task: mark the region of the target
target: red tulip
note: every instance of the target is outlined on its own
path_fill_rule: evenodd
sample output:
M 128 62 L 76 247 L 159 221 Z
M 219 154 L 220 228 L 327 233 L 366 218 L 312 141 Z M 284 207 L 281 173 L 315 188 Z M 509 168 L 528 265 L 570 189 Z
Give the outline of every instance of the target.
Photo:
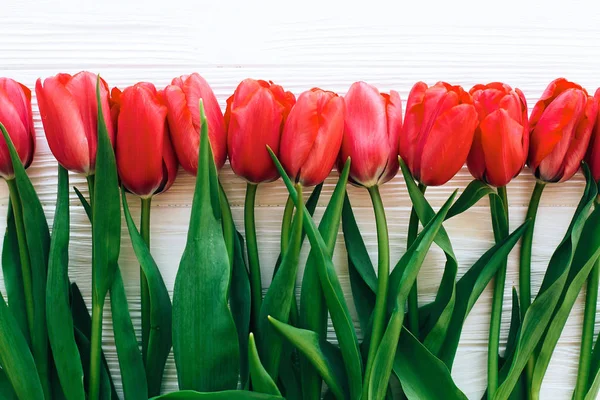
M 347 159 L 351 157 L 350 178 L 351 182 L 368 188 L 385 183 L 395 176 L 398 170 L 398 142 L 402 124 L 402 107 L 399 95 L 396 91 L 391 91 L 390 94 L 380 93 L 375 87 L 363 82 L 357 82 L 352 85 L 344 98 L 346 106 L 344 126 L 344 134 L 338 160 L 338 169 L 341 170 Z
M 225 163 L 227 155 L 227 144 L 225 123 L 222 111 L 212 90 L 206 81 L 197 73 L 173 79 L 172 84 L 165 89 L 165 98 L 168 111 L 168 119 L 174 148 L 178 159 L 184 169 L 195 175 L 197 171 L 201 123 L 199 111 L 199 100 L 202 99 L 208 123 L 208 131 L 213 155 L 217 168 L 221 168 Z
M 562 77 L 551 82 L 533 109 L 530 120 L 531 141 L 529 150 L 528 163 L 537 178 L 546 182 L 561 182 L 570 179 L 577 171 L 586 152 L 592 129 L 597 117 L 597 102 L 580 85 L 570 82 Z
M 477 114 L 471 95 L 466 92 L 459 86 L 453 86 L 443 82 L 439 82 L 429 88 L 424 82 L 418 82 L 413 87 L 409 95 L 406 114 L 399 147 L 400 156 L 406 163 L 416 180 L 428 186 L 435 186 L 442 185 L 452 178 L 463 166 L 469 153 L 478 121 Z
M 470 92 L 479 117 L 479 121 L 467 161 L 467 165 L 471 173 L 475 178 L 497 187 L 505 186 L 521 171 L 526 161 L 529 145 L 529 134 L 526 99 L 519 89 L 514 90 L 506 84 L 497 82 L 484 85 L 475 85 Z
M 314 88 L 301 94 L 290 112 L 285 124 L 280 145 L 280 159 L 283 166 L 290 177 L 305 186 L 313 186 L 322 183 L 330 172 L 337 158 L 343 136 L 344 124 L 344 100 L 335 93 Z
M 49 146 L 55 157 L 62 166 L 69 170 L 90 175 L 94 173 L 97 141 L 97 116 L 96 87 L 97 75 L 83 71 L 72 76 L 68 74 L 61 74 L 45 79 L 43 86 L 40 78 L 36 82 L 36 93 L 42 121 Z M 108 85 L 101 78 L 100 93 L 103 113 L 109 137 L 114 145 L 114 131 L 110 116 L 109 97 Z
M 5 127 L 22 162 L 26 168 L 30 165 L 33 159 L 35 148 L 35 133 L 33 124 L 31 102 L 31 93 L 29 89 L 23 85 L 9 78 L 0 78 L 0 121 Z M 11 160 L 7 145 L 3 138 L 0 137 L 0 176 L 5 179 L 12 179 L 14 174 Z
M 234 172 L 248 181 L 256 184 L 275 180 L 280 176 L 266 148 L 268 144 L 275 154 L 279 156 L 280 139 L 285 120 L 295 102 L 295 97 L 291 92 L 284 92 L 283 87 L 261 80 L 246 79 L 239 84 L 234 93 L 227 101 L 225 119 L 228 126 L 227 145 L 231 166 Z
M 598 88 L 595 93 L 594 97 L 599 107 L 598 108 L 596 120 L 594 127 L 592 131 L 591 137 L 587 152 L 586 158 L 585 158 L 591 170 L 592 175 L 596 181 L 600 181 L 600 88 Z
M 109 100 L 110 113 L 111 121 L 116 135 L 117 132 L 118 124 L 118 115 L 119 117 L 121 99 L 122 91 L 116 87 L 111 89 Z
M 118 127 L 116 145 L 116 158 L 119 175 L 124 186 L 131 192 L 143 198 L 147 198 L 167 190 L 171 186 L 175 179 L 177 171 L 177 160 L 170 141 L 167 120 L 167 108 L 162 101 L 162 94 L 156 90 L 153 84 L 143 82 L 127 88 L 122 93 L 120 97 L 120 111 L 118 117 Z

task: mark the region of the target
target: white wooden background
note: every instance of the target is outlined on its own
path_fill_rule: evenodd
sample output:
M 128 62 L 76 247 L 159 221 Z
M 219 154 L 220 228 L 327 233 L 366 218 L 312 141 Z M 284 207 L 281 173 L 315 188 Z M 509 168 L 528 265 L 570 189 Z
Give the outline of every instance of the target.
M 503 81 L 523 90 L 531 108 L 549 81 L 562 75 L 583 85 L 592 93 L 600 84 L 600 7 L 593 2 L 508 0 L 500 2 L 468 1 L 349 1 L 305 0 L 291 3 L 284 1 L 208 1 L 45 0 L 0 0 L 0 74 L 19 80 L 33 89 L 36 78 L 85 69 L 101 73 L 111 86 L 123 87 L 145 79 L 163 88 L 173 77 L 197 71 L 210 82 L 222 106 L 239 81 L 247 77 L 270 79 L 297 94 L 316 85 L 343 94 L 354 80 L 364 80 L 386 91 L 394 88 L 405 102 L 412 84 L 420 79 L 431 84 L 441 79 L 469 88 L 476 83 Z M 182 170 L 170 192 L 154 198 L 152 210 L 152 252 L 170 289 L 173 284 L 186 235 L 194 180 Z M 534 238 L 533 283 L 536 292 L 551 254 L 565 231 L 584 186 L 580 174 L 562 185 L 548 185 L 542 199 Z M 470 399 L 480 399 L 486 384 L 486 352 L 491 292 L 488 287 L 467 321 L 452 376 Z M 583 304 L 580 298 L 571 314 L 544 382 L 541 399 L 570 399 L 576 373 Z M 446 223 L 463 273 L 492 243 L 488 205 L 485 199 L 469 212 Z M 286 193 L 280 181 L 259 188 L 257 215 L 264 287 L 268 285 L 278 249 L 279 225 Z M 90 229 L 75 196 L 71 196 L 70 276 L 82 288 L 86 301 L 90 303 Z M 51 222 L 56 194 L 56 164 L 48 149 L 34 99 L 34 118 L 39 144 L 33 164 L 28 170 Z M 389 224 L 393 262 L 404 252 L 410 203 L 402 180 L 399 176 L 382 188 Z M 124 226 L 121 264 L 135 324 L 139 329 L 138 268 Z M 353 187 L 350 194 L 368 249 L 376 261 L 376 232 L 367 192 Z M 508 187 L 512 228 L 521 223 L 534 182 L 528 169 Z M 420 302 L 432 300 L 444 267 L 441 252 L 434 248 L 419 277 Z M 221 175 L 239 229 L 243 229 L 242 212 L 245 185 L 226 165 Z M 445 187 L 428 189 L 427 198 L 438 208 L 454 188 L 464 188 L 471 178 L 465 169 Z M 104 346 L 113 376 L 119 375 L 108 311 L 105 315 Z M 342 234 L 334 257 L 347 297 L 351 301 Z M 510 304 L 510 286 L 517 285 L 516 250 L 511 259 L 504 304 Z M 164 390 L 176 389 L 175 367 L 169 362 Z M 6 215 L 8 196 L 7 187 L 0 183 L 0 214 Z M 327 182 L 317 216 L 327 202 L 336 175 Z M 84 189 L 84 178 L 72 175 L 72 183 Z M 506 309 L 502 334 L 506 338 L 509 313 Z M 3 232 L 6 221 L 1 217 L 0 228 Z

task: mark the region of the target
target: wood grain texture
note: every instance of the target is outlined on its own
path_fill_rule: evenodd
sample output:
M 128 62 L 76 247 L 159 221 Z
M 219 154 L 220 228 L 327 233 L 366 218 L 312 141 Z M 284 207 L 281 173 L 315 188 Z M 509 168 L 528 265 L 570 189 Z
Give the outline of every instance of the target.
M 384 90 L 397 89 L 404 102 L 414 82 L 446 80 L 470 88 L 473 84 L 501 80 L 523 90 L 531 109 L 549 81 L 561 75 L 580 83 L 592 93 L 600 83 L 600 11 L 597 2 L 568 3 L 508 0 L 501 3 L 432 1 L 401 3 L 376 0 L 370 2 L 309 0 L 298 2 L 231 0 L 227 2 L 146 0 L 64 1 L 3 0 L 0 33 L 0 74 L 19 80 L 33 89 L 36 78 L 85 69 L 100 73 L 112 86 L 123 87 L 145 79 L 163 87 L 175 76 L 197 71 L 210 82 L 222 106 L 239 81 L 247 77 L 270 79 L 297 94 L 316 85 L 343 94 L 354 80 L 364 80 Z M 182 171 L 169 192 L 154 198 L 152 210 L 152 251 L 170 290 L 185 243 L 194 179 Z M 553 250 L 562 237 L 584 187 L 581 174 L 565 184 L 548 186 L 543 195 L 534 237 L 533 282 L 535 294 Z M 480 399 L 485 387 L 486 351 L 491 293 L 489 287 L 471 313 L 462 336 L 453 376 L 470 399 Z M 583 308 L 581 295 L 565 328 L 542 387 L 542 399 L 569 399 L 575 382 Z M 484 199 L 474 209 L 446 223 L 463 273 L 492 243 L 488 204 Z M 264 287 L 268 286 L 278 250 L 279 227 L 286 193 L 281 181 L 259 187 L 257 216 Z M 90 228 L 74 194 L 70 195 L 72 220 L 69 275 L 78 283 L 90 304 Z M 56 197 L 56 164 L 48 149 L 34 99 L 34 118 L 38 141 L 35 161 L 28 171 L 51 221 Z M 392 260 L 396 261 L 404 251 L 410 204 L 402 179 L 397 177 L 382 188 L 390 229 Z M 140 330 L 138 268 L 124 225 L 121 264 L 135 326 Z M 349 193 L 371 257 L 376 260 L 375 223 L 366 190 L 352 188 Z M 512 229 L 521 224 L 534 182 L 528 169 L 508 187 Z M 441 277 L 442 252 L 433 248 L 419 277 L 420 302 L 431 301 Z M 242 210 L 245 186 L 226 166 L 220 175 L 231 202 L 237 227 L 243 231 Z M 455 188 L 462 189 L 471 179 L 466 168 L 444 187 L 428 189 L 427 198 L 438 208 Z M 349 303 L 351 299 L 343 239 L 340 233 L 334 259 Z M 109 312 L 105 313 L 104 346 L 113 375 L 119 376 Z M 504 304 L 510 304 L 510 288 L 517 284 L 517 251 L 512 252 Z M 327 182 L 316 214 L 320 217 L 337 177 L 334 172 Z M 167 368 L 165 390 L 176 389 L 175 369 L 171 358 Z M 0 215 L 5 216 L 9 197 L 6 185 L 0 183 Z M 84 177 L 71 175 L 72 185 L 85 189 Z M 505 310 L 502 338 L 506 339 L 510 310 Z M 134 218 L 139 218 L 139 205 L 130 197 Z M 0 230 L 6 226 L 2 216 Z

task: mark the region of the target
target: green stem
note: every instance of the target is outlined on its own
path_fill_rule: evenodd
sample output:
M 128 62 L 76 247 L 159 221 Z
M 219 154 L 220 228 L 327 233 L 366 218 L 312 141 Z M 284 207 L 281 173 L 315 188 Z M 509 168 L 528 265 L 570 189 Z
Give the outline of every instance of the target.
M 600 277 L 600 260 L 597 260 L 588 278 L 582 335 L 579 364 L 579 368 L 573 400 L 583 400 L 589 388 L 588 383 L 590 375 L 592 352 L 592 348 L 594 340 L 594 333 L 595 317 L 597 305 L 599 281 Z
M 368 394 L 368 384 L 372 370 L 374 359 L 380 343 L 383 334 L 386 317 L 386 312 L 388 289 L 388 281 L 390 265 L 389 242 L 388 230 L 384 208 L 378 186 L 368 188 L 374 210 L 377 230 L 378 246 L 378 284 L 376 296 L 376 301 L 373 313 L 373 323 L 365 373 L 364 383 L 363 398 L 366 399 Z
M 520 257 L 519 274 L 519 281 L 520 307 L 521 315 L 525 315 L 526 312 L 531 303 L 531 256 L 533 236 L 536 216 L 545 183 L 537 181 L 532 194 L 526 216 L 526 220 L 531 220 L 525 231 L 522 238 Z M 533 355 L 528 362 L 525 369 L 527 393 L 530 397 L 531 389 L 531 383 L 535 361 Z
M 102 343 L 102 329 L 103 305 L 103 300 L 98 298 L 96 294 L 93 292 L 92 301 L 92 321 L 90 367 L 89 390 L 89 400 L 98 400 L 100 393 L 100 373 L 102 353 L 101 347 Z
M 150 319 L 150 295 L 148 283 L 143 271 L 140 267 L 140 282 L 141 304 L 142 339 L 142 356 L 145 364 L 147 358 L 148 344 L 151 326 Z M 141 214 L 140 233 L 146 245 L 150 248 L 150 227 L 151 197 L 141 199 Z
M 499 359 L 500 334 L 502 317 L 503 301 L 506 277 L 507 260 L 504 260 L 495 277 L 492 304 L 490 323 L 488 354 L 488 398 L 493 399 L 499 384 L 498 371 Z M 508 227 L 508 204 L 506 187 L 498 187 L 498 195 L 502 201 L 502 206 L 504 213 L 499 212 L 495 206 L 495 204 L 490 194 L 490 205 L 492 217 L 494 235 L 496 243 L 500 242 L 509 234 L 504 227 Z M 507 217 L 503 225 L 499 220 L 503 214 Z
M 5 181 L 8 183 L 10 197 L 15 223 L 19 252 L 23 281 L 24 293 L 29 333 L 29 337 L 33 337 L 34 333 L 34 309 L 33 288 L 31 267 L 26 239 L 21 200 L 20 198 L 15 179 Z
M 285 206 L 282 222 L 281 233 L 281 256 L 283 257 L 288 247 L 289 243 L 291 227 L 292 218 L 294 209 L 294 203 L 291 197 L 289 195 Z
M 408 329 L 415 337 L 419 338 L 420 334 L 419 324 L 418 293 L 417 282 L 416 279 L 409 293 L 408 302 L 408 315 L 407 317 Z M 413 206 L 411 212 L 407 236 L 407 249 L 410 248 L 416 239 L 418 234 L 419 223 L 419 219 L 416 211 Z M 424 194 L 426 190 L 426 185 L 419 183 L 419 190 Z
M 262 300 L 262 287 L 260 266 L 256 233 L 255 220 L 255 201 L 258 184 L 248 183 L 246 193 L 244 215 L 246 242 L 249 267 L 250 277 L 251 301 L 251 312 L 252 316 L 251 321 L 254 322 L 253 326 L 257 326 Z
M 93 208 L 94 193 L 95 183 L 95 175 L 91 174 L 93 175 L 88 175 L 86 178 L 88 183 L 89 201 L 91 207 Z

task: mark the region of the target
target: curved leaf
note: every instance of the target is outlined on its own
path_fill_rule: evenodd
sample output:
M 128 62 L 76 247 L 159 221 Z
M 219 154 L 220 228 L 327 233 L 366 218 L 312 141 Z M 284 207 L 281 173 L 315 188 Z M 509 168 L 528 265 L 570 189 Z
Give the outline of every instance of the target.
M 446 365 L 436 357 L 420 342 L 407 330 L 403 328 L 394 360 L 394 368 L 401 381 L 404 392 L 409 400 L 425 400 L 429 399 L 434 400 L 440 399 L 449 400 L 466 400 L 467 398 L 461 390 L 455 384 Z
M 311 244 L 311 249 L 316 250 L 317 268 L 321 285 L 340 347 L 349 382 L 351 399 L 356 399 L 361 396 L 362 388 L 362 361 L 358 341 L 347 304 L 336 272 L 327 247 L 313 220 L 305 209 L 304 216 L 304 226 Z M 267 148 L 293 200 L 295 200 L 297 195 L 291 181 L 272 150 Z M 344 170 L 350 167 L 350 160 L 347 160 Z
M 251 312 L 250 303 L 251 299 L 250 294 L 250 286 L 249 277 L 243 254 L 244 241 L 242 236 L 237 230 L 234 239 L 234 258 L 232 268 L 231 286 L 229 296 L 229 302 L 234 321 L 237 329 L 240 354 L 240 379 L 244 387 L 248 379 L 248 337 L 250 326 L 250 316 Z
M 164 369 L 172 344 L 172 308 L 169 294 L 159 269 L 150 253 L 149 249 L 133 222 L 127 202 L 124 188 L 122 194 L 123 209 L 133 248 L 145 276 L 150 294 L 150 327 L 146 363 L 146 374 L 149 393 L 160 393 Z
M 319 337 L 316 333 L 308 330 L 297 328 L 279 321 L 273 318 L 268 318 L 277 331 L 300 351 L 318 372 L 335 396 L 335 397 L 341 400 L 349 397 L 343 366 L 343 359 L 337 350 Z
M 326 302 L 320 281 L 317 263 L 318 259 L 317 251 L 311 249 L 305 267 L 302 282 L 300 305 L 299 327 L 315 332 L 321 337 L 326 337 L 327 330 L 328 314 Z M 339 230 L 340 216 L 345 195 L 349 172 L 349 168 L 344 168 L 340 176 L 319 224 L 319 231 L 327 248 L 330 258 L 333 254 L 335 245 Z M 302 387 L 304 398 L 315 398 L 320 396 L 322 388 L 322 381 L 318 373 L 307 358 L 300 356 L 300 370 L 302 378 Z
M 475 179 L 469 183 L 465 189 L 448 212 L 447 219 L 452 218 L 466 211 L 484 197 L 495 193 L 494 189 L 482 181 Z
M 38 374 L 36 372 L 36 367 L 28 345 L 16 321 L 7 306 L 1 294 L 0 297 L 0 327 L 2 327 L 2 333 L 0 336 L 0 363 L 14 391 L 20 399 L 45 399 L 44 394 Z
M 281 394 L 275 383 L 269 374 L 263 366 L 259 357 L 254 338 L 254 336 L 251 332 L 249 335 L 249 353 L 248 357 L 249 363 L 249 367 L 253 391 L 273 395 L 281 396 Z
M 91 344 L 89 338 L 79 329 L 75 326 L 74 335 L 80 356 L 81 354 L 81 364 L 83 365 L 84 377 L 84 386 L 87 392 L 89 385 L 89 370 L 90 362 Z M 103 363 L 101 364 L 100 377 L 100 400 L 117 400 L 118 398 L 110 377 L 106 361 L 103 356 Z
M 283 397 L 264 394 L 260 393 L 237 390 L 232 390 L 208 393 L 197 392 L 189 390 L 182 390 L 184 391 L 175 392 L 152 398 L 151 400 L 197 400 L 284 400 Z
M 33 315 L 33 326 L 30 331 L 32 352 L 45 395 L 50 396 L 50 366 L 47 331 L 46 326 L 46 281 L 50 239 L 49 230 L 41 203 L 10 138 L 4 126 L 0 122 L 0 127 L 8 148 L 15 176 L 14 180 L 21 204 L 22 217 L 25 228 L 26 244 L 28 249 L 31 271 L 32 293 L 34 310 Z M 19 210 L 13 209 L 16 214 Z
M 142 357 L 128 308 L 128 303 L 119 267 L 117 268 L 110 293 L 110 297 L 114 336 L 123 387 L 123 391 L 128 400 L 133 399 L 148 399 L 148 393 L 147 378 Z
M 539 292 L 532 304 L 525 313 L 515 352 L 515 355 L 506 379 L 500 386 L 493 400 L 503 400 L 508 399 L 520 377 L 523 370 L 543 335 L 556 307 L 568 277 L 575 251 L 587 216 L 597 193 L 597 187 L 588 168 L 584 163 L 583 168 L 586 179 L 586 187 L 584 193 L 564 238 L 555 251 L 550 261 Z
M 454 192 L 431 221 L 425 227 L 408 250 L 403 256 L 399 263 L 402 267 L 403 275 L 398 279 L 392 280 L 390 275 L 388 305 L 392 310 L 391 316 L 373 363 L 373 371 L 369 379 L 369 399 L 378 400 L 385 398 L 393 365 L 399 338 L 404 318 L 404 305 L 408 298 L 409 293 L 415 282 L 419 271 L 433 241 L 440 230 L 445 217 L 453 202 L 456 192 Z
M 213 391 L 237 388 L 240 356 L 237 331 L 228 302 L 228 296 L 231 273 L 231 269 L 221 223 L 221 213 L 218 177 L 208 138 L 208 128 L 203 106 L 200 100 L 201 129 L 198 171 L 187 241 L 176 278 L 173 297 L 173 347 L 180 389 L 191 389 L 201 391 Z
M 28 343 L 30 343 L 30 339 L 25 302 L 25 298 L 23 284 L 23 278 L 19 254 L 19 248 L 13 211 L 10 199 L 8 205 L 7 222 L 2 251 L 2 269 L 7 298 L 8 306 L 16 320 Z
M 278 377 L 282 347 L 282 341 L 280 336 L 276 334 L 268 320 L 269 315 L 283 322 L 287 322 L 292 304 L 295 306 L 295 296 L 294 292 L 300 254 L 302 227 L 302 217 L 304 210 L 301 190 L 298 186 L 296 204 L 297 213 L 294 218 L 290 243 L 284 255 L 280 266 L 263 300 L 260 310 L 257 335 L 259 343 L 261 358 L 265 368 L 275 381 Z
M 448 327 L 446 338 L 438 356 L 451 369 L 458 345 L 464 322 L 471 309 L 485 288 L 499 269 L 505 259 L 521 237 L 525 231 L 529 221 L 526 221 L 506 238 L 502 241 L 496 244 L 480 257 L 461 278 L 456 285 L 456 301 L 454 311 Z
M 600 253 L 600 207 L 596 207 L 585 223 L 581 236 L 576 248 L 570 271 L 570 275 L 564 289 L 541 344 L 541 347 L 537 356 L 532 378 L 531 391 L 538 394 L 552 355 L 570 313 L 579 293 L 592 269 L 594 264 Z
M 86 400 L 83 383 L 83 369 L 74 335 L 74 327 L 69 298 L 70 288 L 68 274 L 68 252 L 70 228 L 69 201 L 69 182 L 68 171 L 59 165 L 58 170 L 58 192 L 51 241 L 48 269 L 48 280 L 46 298 L 48 335 L 58 376 L 65 398 L 71 400 L 81 399 Z
M 18 400 L 16 395 L 8 378 L 3 369 L 0 368 L 0 395 L 2 399 L 9 400 Z

